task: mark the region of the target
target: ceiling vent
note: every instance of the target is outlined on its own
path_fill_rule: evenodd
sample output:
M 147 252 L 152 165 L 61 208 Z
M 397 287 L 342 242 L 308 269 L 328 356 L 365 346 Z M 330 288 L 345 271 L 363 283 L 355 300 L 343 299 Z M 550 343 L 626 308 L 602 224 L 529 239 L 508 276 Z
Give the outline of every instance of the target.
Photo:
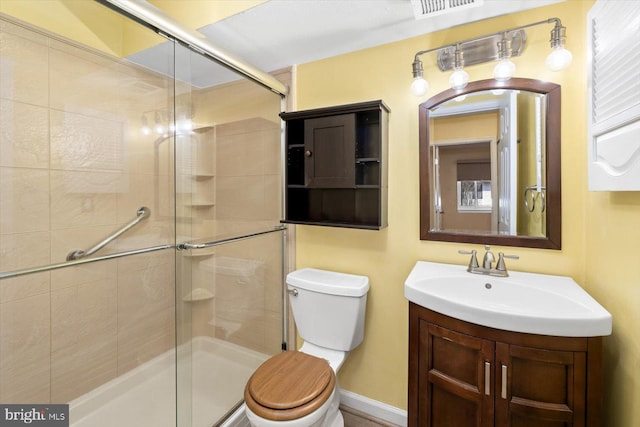
M 483 4 L 484 0 L 411 0 L 414 13 L 416 19 L 422 19 L 442 15 L 464 9 L 467 9 L 480 6 Z

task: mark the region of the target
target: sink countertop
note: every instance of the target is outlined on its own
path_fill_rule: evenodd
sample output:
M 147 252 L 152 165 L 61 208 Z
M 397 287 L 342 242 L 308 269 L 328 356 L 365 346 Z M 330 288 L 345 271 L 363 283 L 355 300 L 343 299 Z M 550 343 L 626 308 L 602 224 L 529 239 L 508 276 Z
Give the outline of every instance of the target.
M 510 331 L 545 335 L 575 337 L 601 336 L 610 335 L 612 328 L 611 315 L 570 277 L 513 271 L 509 271 L 509 277 L 498 277 L 468 273 L 466 266 L 418 261 L 405 281 L 405 297 L 416 304 L 451 317 L 481 325 Z

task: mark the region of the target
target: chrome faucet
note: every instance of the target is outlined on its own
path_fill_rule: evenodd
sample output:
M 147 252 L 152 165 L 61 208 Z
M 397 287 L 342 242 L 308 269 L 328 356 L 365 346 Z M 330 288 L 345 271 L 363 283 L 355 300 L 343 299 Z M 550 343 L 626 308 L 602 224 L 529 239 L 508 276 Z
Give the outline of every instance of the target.
M 482 267 L 479 266 L 477 259 L 477 251 L 475 250 L 468 251 L 460 250 L 458 252 L 465 255 L 471 255 L 467 271 L 474 274 L 479 274 L 503 277 L 508 277 L 508 273 L 504 259 L 506 258 L 513 259 L 519 259 L 519 257 L 515 255 L 506 255 L 502 252 L 499 252 L 497 262 L 495 268 L 493 268 L 493 264 L 496 260 L 494 255 L 490 250 L 490 246 L 485 244 L 485 254 L 483 260 Z
M 495 258 L 493 254 L 490 250 L 490 246 L 489 245 L 485 245 L 485 252 L 486 250 L 483 260 L 483 268 L 486 270 L 490 270 L 492 269 L 492 265 L 495 260 Z

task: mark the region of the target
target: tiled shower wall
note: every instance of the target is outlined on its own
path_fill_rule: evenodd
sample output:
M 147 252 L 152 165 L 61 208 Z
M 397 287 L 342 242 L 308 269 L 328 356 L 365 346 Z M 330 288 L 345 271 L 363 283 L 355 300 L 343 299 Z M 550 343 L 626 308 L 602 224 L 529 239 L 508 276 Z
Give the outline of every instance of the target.
M 194 135 L 177 137 L 178 187 L 174 193 L 173 139 L 141 132 L 141 116 L 146 113 L 150 123 L 156 111 L 171 111 L 174 105 L 174 80 L 52 39 L 0 20 L 0 272 L 62 262 L 71 250 L 88 248 L 134 218 L 138 207 L 148 206 L 152 216 L 110 244 L 100 254 L 174 243 L 176 203 L 179 240 L 209 240 L 268 229 L 280 223 L 280 97 L 244 80 L 199 91 L 180 83 L 176 102 L 196 111 Z M 282 304 L 282 234 L 274 233 L 264 237 L 221 246 L 207 253 L 178 252 L 179 266 L 188 266 L 190 273 L 179 280 L 177 308 L 175 300 L 175 251 L 168 250 L 82 265 L 0 281 L 0 402 L 66 402 L 83 394 L 175 346 L 176 307 L 182 327 L 178 331 L 179 343 L 191 336 L 208 335 L 268 354 L 280 351 Z M 287 71 L 277 77 L 290 83 Z M 202 290 L 206 297 L 188 300 Z
M 194 209 L 192 219 L 194 236 L 209 240 L 264 231 L 279 225 L 281 198 L 281 130 L 278 115 L 281 107 L 279 97 L 248 81 L 241 80 L 194 92 L 193 102 L 196 122 L 211 125 L 211 129 L 200 135 L 200 143 L 211 144 L 212 157 L 198 157 L 198 164 L 202 169 L 212 171 L 214 178 L 204 178 L 194 185 L 198 188 L 211 185 L 214 189 L 213 207 Z M 193 336 L 204 335 L 225 340 L 267 354 L 273 354 L 280 350 L 282 341 L 282 233 L 274 234 L 215 247 L 214 255 L 192 257 L 193 287 L 203 289 L 213 297 L 191 303 Z M 284 84 L 291 84 L 291 75 L 289 69 L 274 74 Z
M 213 297 L 192 303 L 193 325 L 193 336 L 204 335 L 222 339 L 267 354 L 274 354 L 280 350 L 282 341 L 282 271 L 281 234 L 271 235 L 216 247 L 214 256 L 192 256 L 193 287 L 204 290 Z M 255 117 L 217 125 L 211 131 L 208 137 L 215 142 L 215 163 L 209 170 L 215 170 L 215 204 L 211 207 L 200 207 L 193 214 L 194 234 L 201 237 L 212 236 L 225 237 L 266 230 L 279 224 L 280 214 L 280 123 Z
M 154 160 L 154 136 L 140 134 L 140 117 L 144 111 L 172 106 L 173 81 L 105 57 L 57 41 L 0 20 L 0 271 L 7 271 L 62 262 L 70 251 L 91 246 L 134 218 L 138 207 L 149 206 L 152 216 L 107 247 L 100 254 L 172 243 L 174 232 L 173 217 L 158 214 L 173 211 L 173 189 L 159 183 L 173 182 L 171 176 L 160 176 Z M 4 403 L 21 402 L 66 402 L 123 373 L 174 346 L 174 251 L 163 251 L 29 275 L 0 281 L 0 401 Z

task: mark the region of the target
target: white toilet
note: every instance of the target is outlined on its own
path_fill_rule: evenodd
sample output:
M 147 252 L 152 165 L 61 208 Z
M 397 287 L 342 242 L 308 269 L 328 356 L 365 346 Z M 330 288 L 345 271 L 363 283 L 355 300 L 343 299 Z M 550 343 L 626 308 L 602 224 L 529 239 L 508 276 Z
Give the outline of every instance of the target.
M 349 352 L 360 344 L 363 338 L 366 301 L 369 284 L 368 277 L 308 268 L 288 273 L 287 282 L 294 319 L 299 333 L 304 342 L 299 351 L 286 351 L 270 358 L 255 371 L 245 387 L 246 416 L 253 427 L 342 427 L 344 423 L 339 407 L 340 399 L 337 387 L 336 375 Z

